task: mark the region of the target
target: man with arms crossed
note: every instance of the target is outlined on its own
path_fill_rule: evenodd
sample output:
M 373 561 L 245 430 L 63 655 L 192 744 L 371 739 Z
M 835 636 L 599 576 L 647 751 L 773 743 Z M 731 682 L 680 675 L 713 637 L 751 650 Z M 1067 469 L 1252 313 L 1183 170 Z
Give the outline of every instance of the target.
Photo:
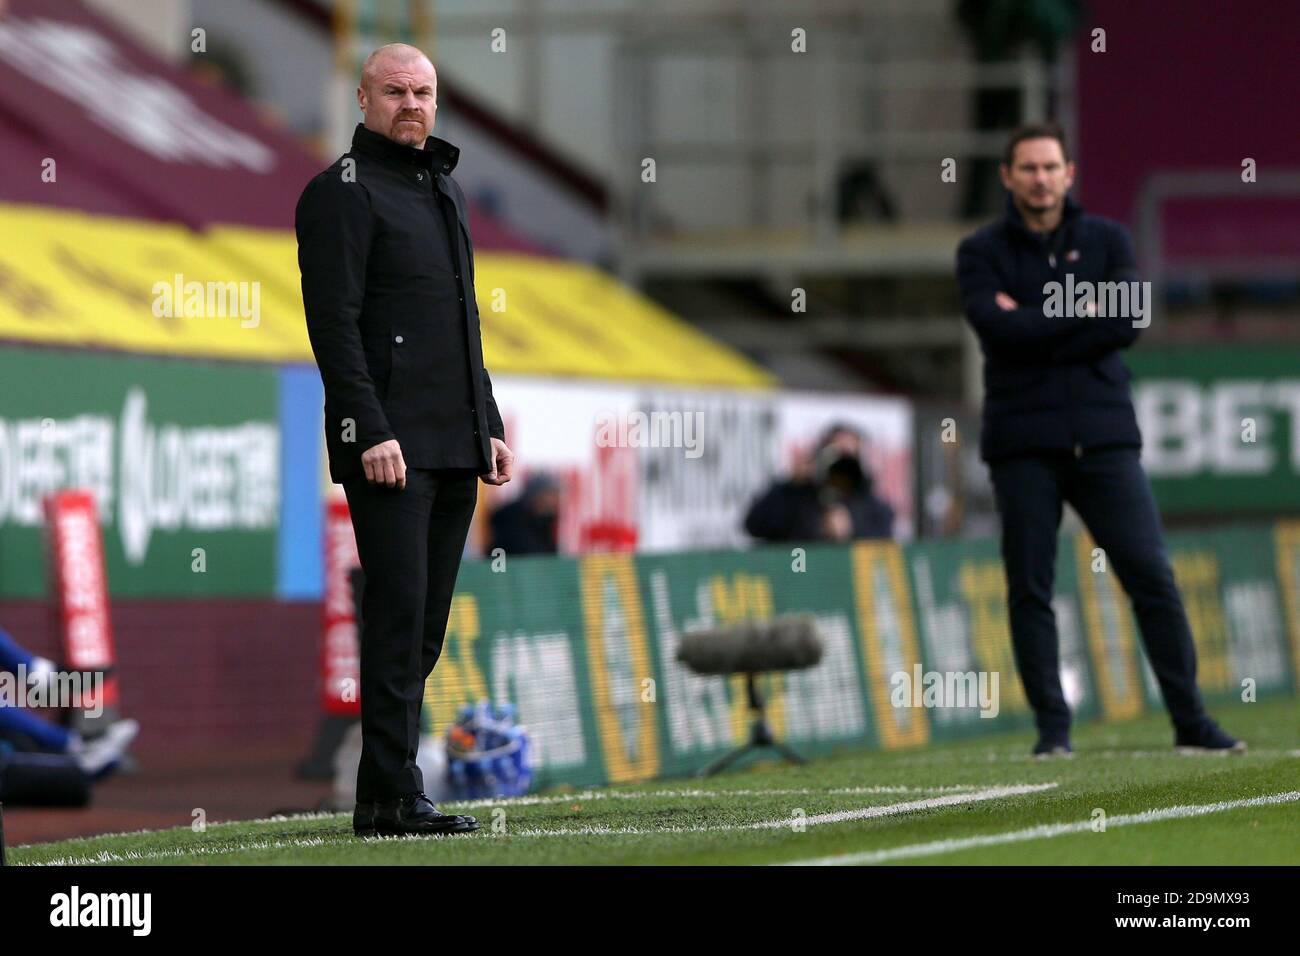
M 957 252 L 957 277 L 965 316 L 978 335 L 984 357 L 985 394 L 980 456 L 989 464 L 1002 524 L 1001 547 L 1005 569 L 1014 655 L 1027 697 L 1035 713 L 1039 739 L 1033 751 L 1037 756 L 1070 755 L 1070 712 L 1060 681 L 1058 636 L 1051 601 L 1063 500 L 1075 508 L 1132 601 L 1144 645 L 1175 729 L 1175 746 L 1186 751 L 1245 751 L 1245 744 L 1224 733 L 1206 713 L 1196 683 L 1196 654 L 1192 636 L 1163 544 L 1160 520 L 1140 458 L 1141 438 L 1129 391 L 1129 372 L 1118 353 L 1140 334 L 1133 315 L 1102 316 L 1098 298 L 1080 315 L 1047 313 L 1050 283 L 1115 282 L 1133 283 L 1128 303 L 1138 303 L 1135 258 L 1127 231 L 1117 223 L 1085 214 L 1069 194 L 1075 171 L 1060 131 L 1051 125 L 1019 129 L 1010 140 L 1000 172 L 1008 197 L 1004 218 L 964 239 Z

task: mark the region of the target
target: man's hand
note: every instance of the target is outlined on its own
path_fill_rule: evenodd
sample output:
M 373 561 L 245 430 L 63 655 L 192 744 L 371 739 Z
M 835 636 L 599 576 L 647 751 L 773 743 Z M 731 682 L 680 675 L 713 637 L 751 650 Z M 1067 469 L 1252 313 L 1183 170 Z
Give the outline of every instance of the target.
M 390 439 L 366 450 L 361 457 L 367 481 L 404 490 L 406 482 L 406 468 L 399 444 L 396 439 Z
M 995 301 L 998 306 L 1005 311 L 1014 311 L 1019 307 L 1017 302 L 1005 292 L 1000 291 L 995 294 Z
M 503 440 L 495 438 L 490 439 L 492 455 L 492 470 L 488 474 L 481 476 L 484 483 L 491 485 L 503 485 L 510 480 L 513 468 L 514 455 Z
M 854 531 L 852 515 L 845 505 L 837 503 L 828 506 L 823 513 L 822 526 L 822 531 L 826 538 L 833 541 L 847 541 L 851 539 Z

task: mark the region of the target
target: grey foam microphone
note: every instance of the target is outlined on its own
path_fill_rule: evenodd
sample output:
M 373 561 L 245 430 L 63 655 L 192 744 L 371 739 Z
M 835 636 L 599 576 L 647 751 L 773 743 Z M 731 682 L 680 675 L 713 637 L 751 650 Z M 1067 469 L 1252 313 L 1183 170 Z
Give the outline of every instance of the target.
M 824 650 L 814 615 L 805 613 L 784 615 L 767 621 L 740 621 L 684 635 L 678 647 L 677 660 L 699 674 L 731 674 L 806 669 L 820 662 Z
M 824 643 L 818 631 L 815 616 L 810 613 L 784 615 L 767 621 L 742 621 L 686 634 L 680 641 L 676 657 L 678 661 L 701 675 L 745 674 L 748 703 L 752 716 L 749 738 L 746 743 L 713 761 L 700 771 L 700 776 L 710 776 L 726 768 L 746 753 L 765 747 L 774 749 L 788 761 L 801 764 L 807 761 L 775 738 L 765 715 L 765 703 L 757 685 L 757 675 L 766 672 L 804 669 L 815 666 L 822 659 Z

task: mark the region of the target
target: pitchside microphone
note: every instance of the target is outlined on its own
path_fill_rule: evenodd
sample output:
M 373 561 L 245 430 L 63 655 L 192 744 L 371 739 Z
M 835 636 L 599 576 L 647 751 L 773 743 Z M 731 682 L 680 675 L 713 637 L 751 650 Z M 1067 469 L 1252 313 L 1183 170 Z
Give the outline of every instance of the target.
M 710 776 L 726 768 L 744 754 L 762 747 L 771 747 L 789 761 L 800 764 L 807 762 L 801 756 L 775 739 L 765 716 L 765 704 L 756 684 L 756 675 L 765 672 L 805 669 L 817 665 L 822 658 L 823 646 L 814 615 L 806 613 L 785 615 L 766 621 L 742 621 L 684 635 L 678 647 L 677 660 L 701 675 L 745 674 L 749 706 L 753 716 L 748 742 L 712 762 L 700 771 L 700 776 Z
M 790 614 L 767 621 L 742 621 L 684 635 L 679 645 L 677 659 L 697 673 L 713 675 L 806 669 L 820 662 L 824 650 L 813 614 Z

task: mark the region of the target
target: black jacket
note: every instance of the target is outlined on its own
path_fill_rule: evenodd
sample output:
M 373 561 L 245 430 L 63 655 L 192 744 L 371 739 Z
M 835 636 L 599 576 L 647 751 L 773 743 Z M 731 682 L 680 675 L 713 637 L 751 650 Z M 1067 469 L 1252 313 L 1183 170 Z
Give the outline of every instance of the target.
M 1044 314 L 1045 284 L 1055 281 L 1065 284 L 1070 273 L 1074 283 L 1136 280 L 1136 264 L 1131 242 L 1124 227 L 1113 221 L 1084 214 L 1078 204 L 1068 196 L 1061 226 L 1051 238 L 1030 231 L 1009 197 L 1005 217 L 965 238 L 957 250 L 957 278 L 965 316 L 979 337 L 984 359 L 985 398 L 980 449 L 985 461 L 1045 450 L 1074 451 L 1105 445 L 1142 445 L 1129 388 L 1130 373 L 1117 351 L 1134 343 L 1140 331 L 1129 317 L 1049 317 Z M 1020 308 L 1004 312 L 994 301 L 997 291 L 1007 292 Z
M 557 515 L 537 514 L 526 494 L 494 511 L 490 517 L 491 539 L 489 552 L 499 548 L 509 555 L 540 554 L 557 554 Z
M 397 438 L 407 467 L 473 467 L 483 474 L 490 469 L 489 436 L 504 439 L 504 429 L 483 361 L 479 317 L 473 289 L 474 264 L 464 193 L 450 175 L 459 157 L 457 147 L 431 136 L 422 149 L 403 146 L 358 124 L 350 151 L 308 183 L 296 207 L 296 229 L 306 323 L 325 391 L 325 429 L 331 479 L 337 483 L 362 472 L 361 453 L 382 441 Z
M 747 533 L 756 538 L 773 542 L 812 542 L 826 539 L 822 526 L 825 507 L 821 489 L 813 481 L 781 481 L 773 484 L 751 504 L 746 516 L 744 526 Z M 852 518 L 854 539 L 892 538 L 894 509 L 871 492 L 867 486 L 839 501 L 848 508 Z

